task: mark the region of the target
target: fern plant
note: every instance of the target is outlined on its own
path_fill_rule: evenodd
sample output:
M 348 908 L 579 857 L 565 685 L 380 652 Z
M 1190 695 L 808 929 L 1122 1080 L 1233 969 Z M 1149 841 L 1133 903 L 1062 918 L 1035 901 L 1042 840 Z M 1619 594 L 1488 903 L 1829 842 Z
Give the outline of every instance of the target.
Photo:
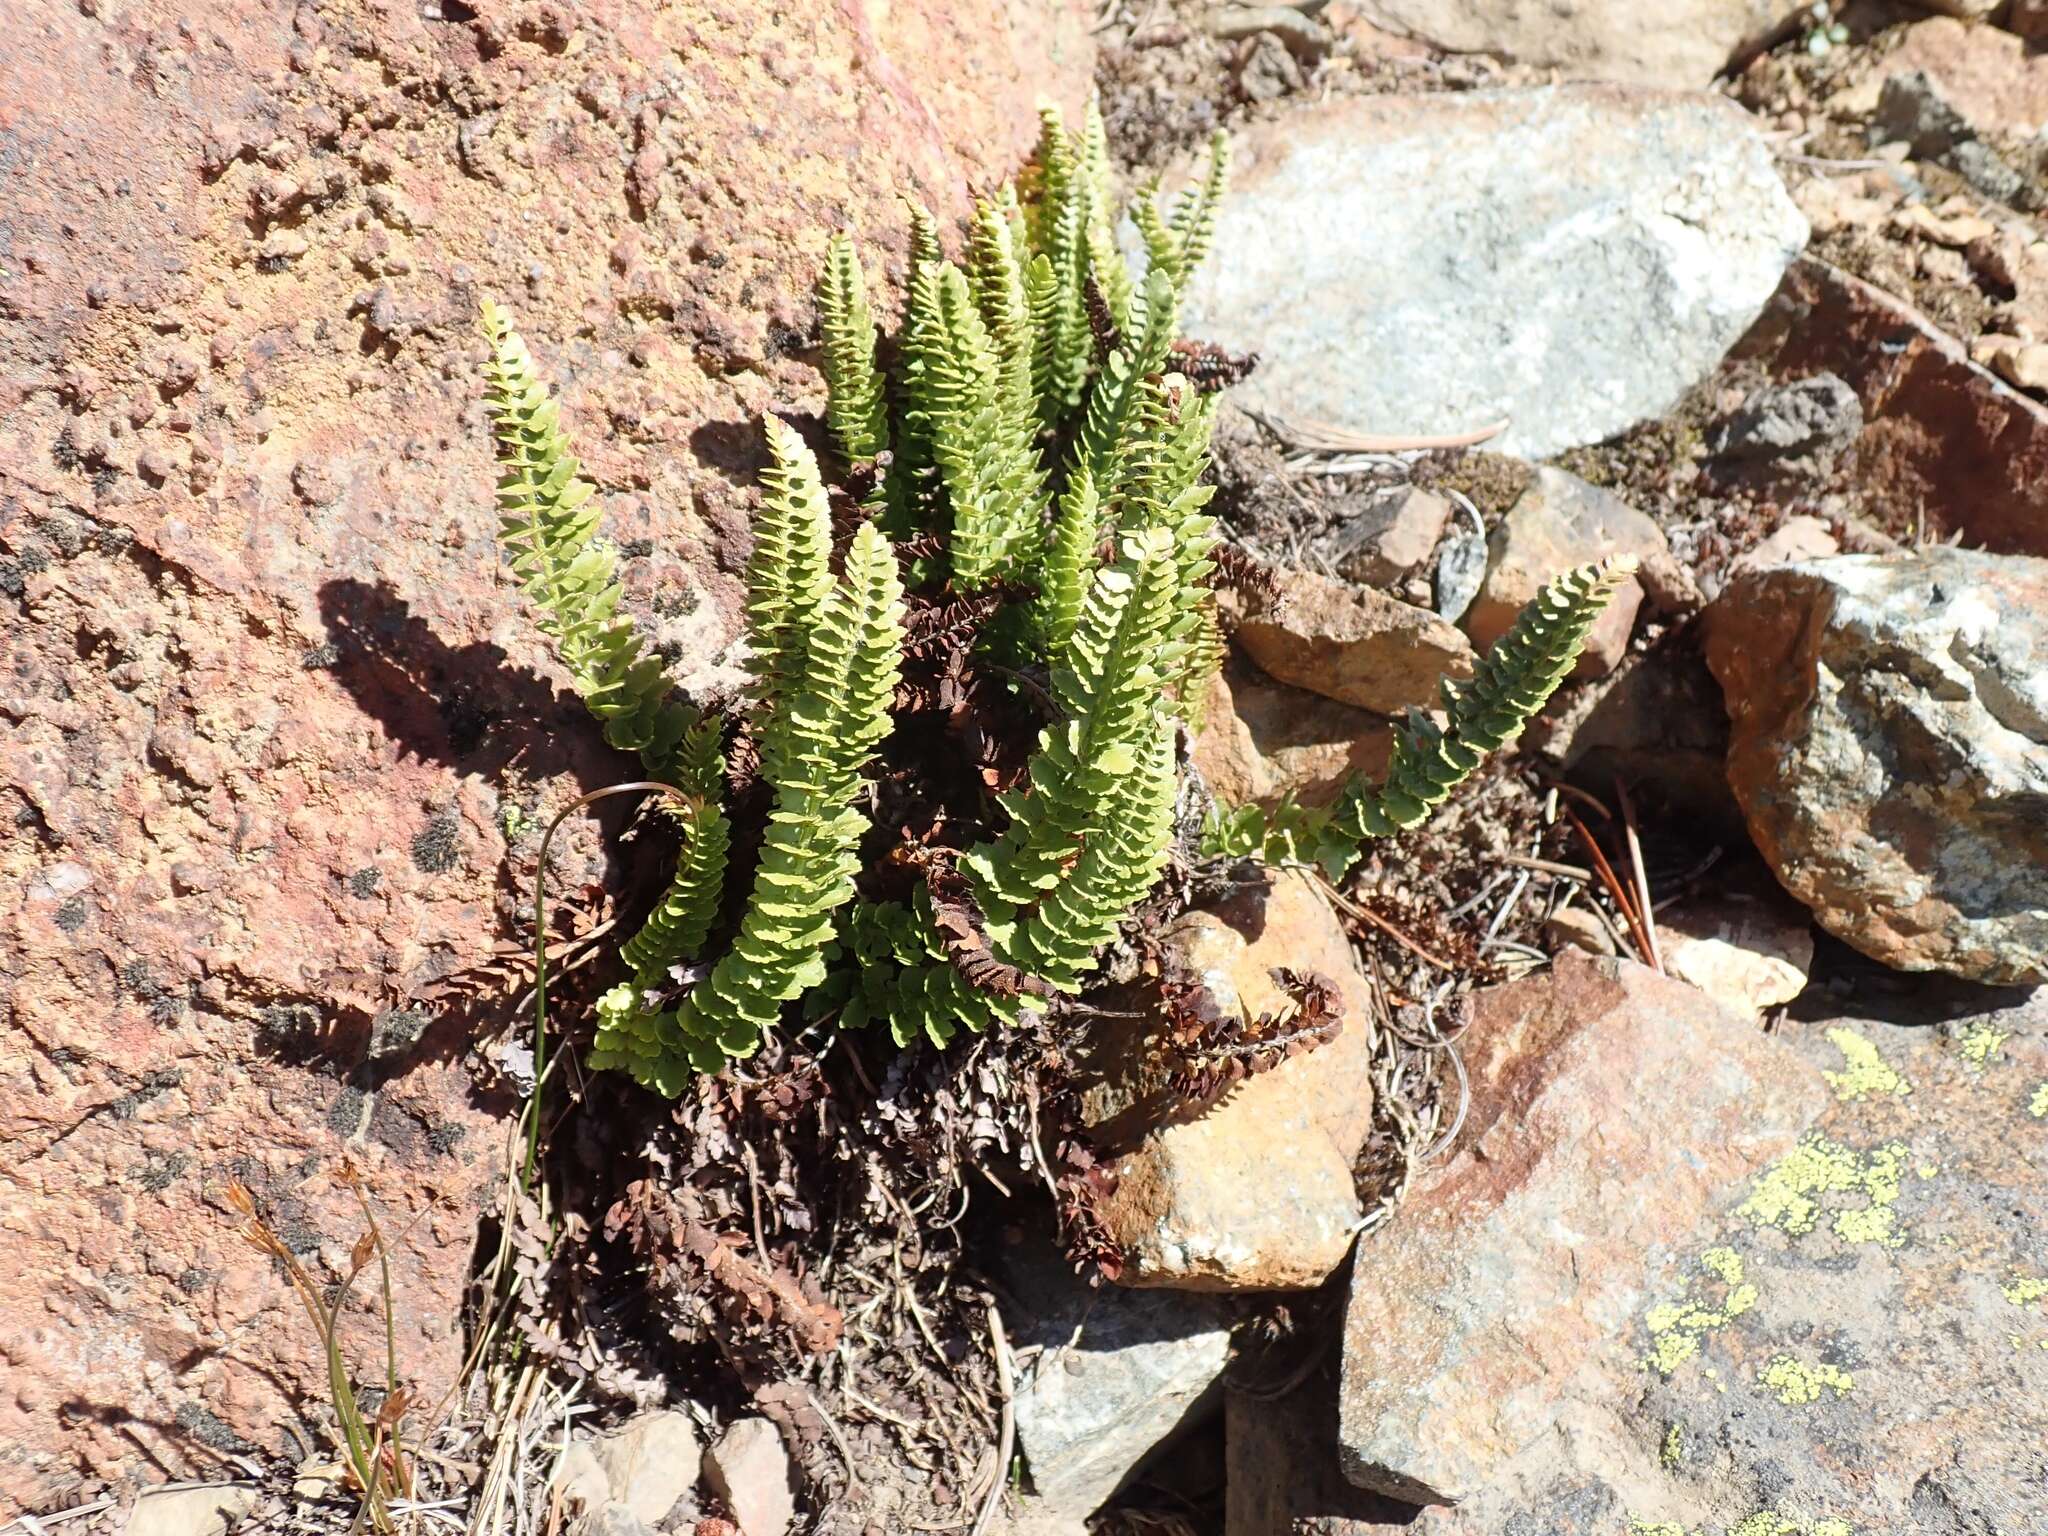
M 852 239 L 832 239 L 816 291 L 838 505 L 813 450 L 789 424 L 768 417 L 769 467 L 745 581 L 751 699 L 729 723 L 683 707 L 620 609 L 613 554 L 596 538 L 596 507 L 525 347 L 496 306 L 485 305 L 488 405 L 497 430 L 503 532 L 513 571 L 609 739 L 681 791 L 682 848 L 670 886 L 620 953 L 629 976 L 601 999 L 592 1065 L 622 1069 L 664 1094 L 755 1050 L 793 1004 L 848 1027 L 881 1020 L 901 1043 L 984 1029 L 1083 990 L 1104 946 L 1155 885 L 1173 845 L 1183 728 L 1193 729 L 1224 650 L 1214 611 L 1217 531 L 1205 478 L 1216 399 L 1174 369 L 1179 295 L 1211 244 L 1227 166 L 1219 135 L 1205 176 L 1165 214 L 1148 187 L 1131 212 L 1148 254 L 1141 274 L 1126 265 L 1113 236 L 1110 172 L 1099 115 L 1074 135 L 1048 110 L 1036 153 L 1016 186 L 977 204 L 955 264 L 930 214 L 911 208 L 910 275 L 891 377 Z M 1332 811 L 1220 812 L 1208 828 L 1214 849 L 1348 865 L 1361 840 L 1416 822 L 1530 715 L 1560 679 L 1622 567 L 1579 572 L 1546 594 L 1466 685 L 1446 689 L 1446 725 L 1412 720 L 1386 786 L 1354 786 Z M 726 735 L 744 738 L 771 800 L 745 901 L 727 900 Z

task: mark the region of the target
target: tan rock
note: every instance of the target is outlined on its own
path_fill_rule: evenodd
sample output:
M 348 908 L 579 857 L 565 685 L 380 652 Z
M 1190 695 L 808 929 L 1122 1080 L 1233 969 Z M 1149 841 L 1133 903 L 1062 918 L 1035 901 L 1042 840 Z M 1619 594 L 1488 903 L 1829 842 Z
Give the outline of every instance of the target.
M 796 1518 L 795 1471 L 778 1428 L 767 1418 L 748 1417 L 730 1424 L 704 1457 L 705 1478 L 711 1490 L 726 1507 L 743 1536 L 783 1536 Z
M 1273 680 L 1249 663 L 1233 656 L 1213 684 L 1205 728 L 1194 744 L 1193 761 L 1215 799 L 1228 806 L 1256 803 L 1270 807 L 1289 795 L 1308 806 L 1329 805 L 1354 774 L 1376 781 L 1383 778 L 1392 750 L 1395 729 L 1379 716 Z
M 2048 979 L 2048 757 L 2048 561 L 1931 546 L 1890 556 L 1843 556 L 1741 574 L 1706 613 L 1706 657 L 1724 693 L 1732 726 L 1727 773 L 1756 845 L 1778 879 L 1830 932 L 1874 958 L 1902 970 L 1941 970 L 1979 982 L 2032 984 Z
M 1479 595 L 1463 620 L 1466 633 L 1482 652 L 1505 634 L 1543 584 L 1570 569 L 1617 553 L 1651 556 L 1669 549 L 1656 523 L 1608 492 L 1548 465 L 1539 469 L 1533 481 L 1493 532 L 1489 542 L 1489 568 Z M 1642 587 L 1632 578 L 1618 592 L 1590 633 L 1574 676 L 1598 676 L 1612 670 L 1625 651 L 1642 598 Z
M 1518 1452 L 1549 1433 L 1579 1374 L 1598 1373 L 1603 1400 L 1642 1376 L 1635 1322 L 1651 1302 L 1652 1258 L 1687 1240 L 1753 1171 L 1788 1149 L 1826 1101 L 1821 1085 L 1789 1049 L 1687 987 L 1633 963 L 1564 953 L 1549 972 L 1476 994 L 1474 1022 L 1462 1037 L 1472 1099 L 1456 1150 L 1412 1190 L 1396 1221 L 1361 1245 L 1354 1263 L 1345 1333 L 1339 1428 L 1346 1475 L 1355 1483 L 1413 1502 L 1456 1502 L 1486 1485 Z
M 1706 900 L 1681 903 L 1658 916 L 1658 942 L 1666 973 L 1701 990 L 1733 1014 L 1757 1019 L 1797 998 L 1807 985 L 1814 952 L 1810 915 L 1778 889 L 1731 893 Z
M 1387 495 L 1334 537 L 1333 559 L 1339 575 L 1352 582 L 1377 587 L 1393 587 L 1428 566 L 1452 514 L 1451 503 L 1441 495 L 1413 486 L 1402 487 Z
M 1613 957 L 1619 953 L 1612 933 L 1596 913 L 1583 906 L 1571 906 L 1555 913 L 1545 920 L 1544 936 L 1555 949 L 1571 948 L 1597 956 Z
M 1990 364 L 1999 375 L 2018 387 L 2038 393 L 2048 392 L 2048 343 L 2030 342 L 1996 350 Z
M 1100 1079 L 1084 1100 L 1091 1133 L 1115 1159 L 1118 1186 L 1101 1210 L 1106 1230 L 1125 1255 L 1124 1284 L 1203 1290 L 1263 1290 L 1313 1287 L 1328 1276 L 1348 1253 L 1359 1211 L 1350 1168 L 1372 1121 L 1370 998 L 1336 916 L 1305 875 L 1281 870 L 1268 889 L 1247 889 L 1212 911 L 1192 911 L 1167 930 L 1164 945 L 1203 978 L 1224 1009 L 1261 1012 L 1288 1006 L 1270 971 L 1283 966 L 1317 972 L 1338 984 L 1345 1005 L 1345 1025 L 1336 1039 L 1243 1082 L 1200 1113 L 1186 1113 L 1164 1084 L 1172 1065 L 1161 1052 L 1154 1021 L 1103 1024 L 1094 1065 Z
M 1470 677 L 1476 657 L 1464 635 L 1437 615 L 1372 590 L 1302 570 L 1282 575 L 1278 596 L 1252 605 L 1235 637 L 1246 653 L 1274 678 L 1338 701 L 1394 716 L 1413 706 L 1433 706 L 1441 679 Z
M 1805 515 L 1797 515 L 1790 518 L 1734 562 L 1734 570 L 1759 569 L 1836 554 L 1841 548 L 1830 526 L 1822 519 Z
M 702 1455 L 696 1424 L 687 1413 L 673 1410 L 656 1410 L 639 1414 L 618 1429 L 589 1443 L 596 1462 L 603 1470 L 610 1497 L 623 1504 L 636 1519 L 650 1526 L 659 1523 L 698 1480 Z
M 169 1489 L 144 1494 L 138 1498 L 127 1519 L 122 1536 L 222 1536 L 253 1511 L 258 1493 L 250 1486 L 226 1485 Z

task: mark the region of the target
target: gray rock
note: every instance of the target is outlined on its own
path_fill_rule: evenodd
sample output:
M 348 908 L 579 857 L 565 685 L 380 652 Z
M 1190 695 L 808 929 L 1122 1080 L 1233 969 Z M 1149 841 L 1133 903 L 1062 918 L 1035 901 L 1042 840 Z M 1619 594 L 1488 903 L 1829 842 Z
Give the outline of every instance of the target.
M 1469 506 L 1460 506 L 1461 515 L 1441 546 L 1433 575 L 1434 605 L 1439 616 L 1452 623 L 1458 623 L 1469 609 L 1484 582 L 1488 555 L 1486 530 L 1483 522 Z
M 650 1527 L 626 1503 L 608 1502 L 599 1506 L 574 1527 L 575 1536 L 650 1536 Z
M 138 1498 L 126 1522 L 124 1536 L 223 1536 L 233 1525 L 248 1516 L 256 1505 L 256 1489 L 247 1486 L 228 1485 L 172 1489 L 146 1493 Z
M 1660 0 L 1652 12 L 1639 0 L 1575 0 L 1571 3 L 1528 4 L 1526 0 L 1368 0 L 1362 8 L 1368 19 L 1454 52 L 1490 54 L 1524 64 L 1555 69 L 1571 79 L 1602 79 L 1675 88 L 1706 89 L 1744 44 L 1767 35 L 1775 25 L 1805 6 L 1804 0 Z
M 783 1536 L 796 1517 L 794 1469 L 778 1428 L 766 1418 L 752 1417 L 733 1422 L 704 1457 L 705 1478 L 713 1493 L 722 1501 L 744 1536 Z
M 1548 972 L 1474 994 L 1474 1023 L 1461 1037 L 1471 1101 L 1456 1148 L 1411 1190 L 1396 1220 L 1358 1246 L 1345 1321 L 1339 1431 L 1345 1473 L 1353 1483 L 1414 1503 L 1457 1503 L 1483 1490 L 1521 1449 L 1546 1441 L 1582 1373 L 1609 1372 L 1592 1396 L 1622 1402 L 1642 1370 L 1636 1320 L 1661 1299 L 1668 1259 L 1768 1161 L 1790 1152 L 1827 1097 L 1784 1046 L 1686 986 L 1640 965 L 1566 952 Z
M 1786 1022 L 1773 1038 L 1782 1076 L 1827 1099 L 1826 1113 L 1793 1150 L 1724 1189 L 1714 1211 L 1675 1224 L 1665 1240 L 1640 1250 L 1641 1299 L 1613 1318 L 1619 1337 L 1579 1352 L 1569 1368 L 1523 1389 L 1520 1406 L 1543 1430 L 1452 1509 L 1430 1509 L 1411 1525 L 1366 1526 L 1373 1536 L 1614 1536 L 1643 1533 L 1966 1536 L 2040 1531 L 2048 1403 L 2040 1378 L 2048 1359 L 2048 1241 L 2048 992 L 1958 1006 L 1963 985 L 1921 982 L 1902 999 L 1911 1023 L 1851 1015 Z M 1512 1287 L 1572 1284 L 1590 1322 L 1595 1293 L 1566 1267 L 1524 1266 L 1503 1277 Z M 1485 1363 L 1467 1356 L 1449 1382 L 1466 1399 Z M 1628 1089 L 1595 1117 L 1604 1136 L 1612 1109 L 1637 1103 Z M 1695 1070 L 1719 1072 L 1717 1053 L 1694 1050 Z M 1584 1121 L 1567 1131 L 1574 1142 L 1590 1136 Z M 1393 1241 L 1409 1212 L 1377 1241 Z
M 2048 561 L 1934 546 L 1892 556 L 1841 556 L 1740 573 L 1707 612 L 1707 658 L 1723 690 L 1732 724 L 1727 774 L 1755 841 L 1778 878 L 1834 935 L 1897 970 L 1939 970 L 1980 982 L 2036 984 L 2048 980 Z
M 1237 392 L 1247 405 L 1365 433 L 1442 435 L 1510 419 L 1493 449 L 1534 458 L 1602 439 L 1671 407 L 1752 323 L 1808 234 L 1749 118 L 1725 99 L 1604 87 L 1564 87 L 1454 95 L 1394 96 L 1334 102 L 1250 129 L 1237 141 L 1238 170 L 1220 218 L 1217 246 L 1190 289 L 1184 321 L 1191 332 L 1263 355 L 1262 369 Z
M 1870 131 L 1873 143 L 1899 142 L 1907 145 L 1913 158 L 1932 161 L 1953 170 L 1984 195 L 2020 207 L 2033 207 L 2026 178 L 1980 139 L 1962 111 L 1945 96 L 1939 83 L 1927 71 L 1913 70 L 1886 79 Z
M 1825 372 L 1787 383 L 1766 386 L 1752 393 L 1721 427 L 1712 444 L 1715 453 L 1726 459 L 1742 462 L 1814 459 L 1840 451 L 1862 432 L 1864 420 L 1860 401 L 1848 384 L 1837 375 Z
M 1089 1286 L 1066 1268 L 1047 1239 L 1032 1251 L 1040 1256 L 1013 1272 L 1011 1290 L 1024 1310 L 1005 1319 L 1014 1351 L 1040 1350 L 1022 1368 L 1015 1401 L 1016 1427 L 1039 1518 L 1084 1520 L 1112 1495 L 1138 1464 L 1206 1406 L 1229 1360 L 1230 1338 L 1226 1314 L 1220 1299 L 1171 1291 Z

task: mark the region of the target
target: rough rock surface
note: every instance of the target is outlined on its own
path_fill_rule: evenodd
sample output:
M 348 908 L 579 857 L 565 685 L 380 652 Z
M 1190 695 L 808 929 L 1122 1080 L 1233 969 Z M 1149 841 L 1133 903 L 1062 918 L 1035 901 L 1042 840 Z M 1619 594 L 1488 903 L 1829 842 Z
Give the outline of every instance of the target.
M 1843 556 L 1741 574 L 1707 613 L 1707 656 L 1726 696 L 1732 731 L 1727 771 L 1754 840 L 1778 878 L 1834 935 L 1896 969 L 1946 971 L 1980 982 L 2048 981 L 2048 616 L 2048 561 L 1935 547 L 1890 556 Z
M 1794 1149 L 1722 1195 L 1717 1216 L 1692 1223 L 1649 1261 L 1650 1285 L 1619 1321 L 1622 1337 L 1572 1376 L 1552 1380 L 1546 1431 L 1461 1505 L 1345 1533 L 1349 1536 L 1496 1536 L 1524 1530 L 1550 1536 L 1839 1536 L 1861 1533 L 1967 1536 L 2037 1529 L 2048 1409 L 2048 992 L 2024 999 L 1921 978 L 1908 993 L 1782 1028 L 1774 1055 L 1830 1101 L 1827 1112 Z
M 1635 0 L 1583 0 L 1579 3 L 1531 5 L 1517 0 L 1363 0 L 1362 12 L 1374 22 L 1451 51 L 1488 54 L 1558 72 L 1568 79 L 1601 79 L 1678 88 L 1706 89 L 1745 43 L 1768 34 L 1776 24 L 1803 7 L 1794 0 L 1667 0 L 1650 19 Z
M 1774 886 L 1767 890 L 1736 889 L 1705 899 L 1686 901 L 1657 915 L 1659 951 L 1666 973 L 1699 989 L 1734 1014 L 1755 1019 L 1796 999 L 1805 988 L 1813 965 L 1814 944 L 1809 913 Z M 1759 870 L 1759 881 L 1769 882 Z
M 698 683 L 732 633 L 762 408 L 816 406 L 808 286 L 828 233 L 848 222 L 895 251 L 906 190 L 953 215 L 1029 147 L 1041 92 L 1078 106 L 1091 63 L 1086 6 L 908 3 L 801 9 L 607 0 L 571 7 L 132 0 L 16 8 L 0 70 L 0 357 L 0 652 L 0 887 L 1 1053 L 0 1510 L 68 1506 L 97 1484 L 216 1469 L 220 1453 L 314 1439 L 293 1404 L 319 1400 L 317 1343 L 270 1261 L 238 1241 L 221 1190 L 240 1177 L 315 1271 L 329 1275 L 361 1227 L 336 1161 L 353 1157 L 389 1231 L 410 1233 L 396 1264 L 402 1372 L 431 1401 L 456 1363 L 478 1203 L 497 1171 L 501 1101 L 458 1062 L 467 1021 L 427 1022 L 408 1000 L 486 957 L 511 926 L 548 811 L 619 776 L 499 572 L 472 316 L 480 292 L 512 301 L 554 377 L 627 562 L 631 605 Z M 602 845 L 587 827 L 558 840 L 565 887 L 604 875 Z M 375 1341 L 375 1318 L 352 1308 L 349 1349 Z
M 783 1536 L 795 1519 L 797 1474 L 777 1425 L 764 1417 L 747 1417 L 730 1424 L 704 1456 L 705 1481 L 745 1536 Z
M 2026 176 L 1983 140 L 1940 80 L 1922 69 L 1891 75 L 1883 84 L 1871 130 L 1874 142 L 1904 144 L 1913 158 L 1951 168 L 1987 197 L 2019 207 L 2033 206 Z
M 1655 522 L 1611 493 L 1547 465 L 1537 470 L 1529 485 L 1490 535 L 1487 573 L 1477 598 L 1464 616 L 1464 630 L 1482 652 L 1506 633 L 1543 584 L 1571 569 L 1618 553 L 1645 556 L 1667 552 L 1666 538 Z M 1573 676 L 1599 676 L 1612 671 L 1625 652 L 1643 596 L 1640 582 L 1633 578 L 1618 590 L 1589 633 Z
M 1213 685 L 1205 727 L 1193 746 L 1193 762 L 1214 797 L 1227 806 L 1254 803 L 1270 806 L 1290 795 L 1305 805 L 1322 806 L 1332 802 L 1355 773 L 1375 781 L 1382 780 L 1393 749 L 1394 727 L 1376 715 L 1276 681 L 1233 654 Z
M 1244 1081 L 1199 1113 L 1186 1111 L 1164 1085 L 1169 1068 L 1149 1019 L 1122 1026 L 1105 1019 L 1092 1069 L 1103 1079 L 1082 1100 L 1091 1136 L 1114 1161 L 1118 1187 L 1098 1207 L 1105 1233 L 1125 1254 L 1124 1284 L 1212 1290 L 1264 1290 L 1316 1286 L 1336 1268 L 1349 1249 L 1358 1212 L 1351 1167 L 1372 1122 L 1370 1066 L 1373 1041 L 1369 994 L 1337 917 L 1304 875 L 1283 870 L 1268 888 L 1248 887 L 1215 910 L 1187 913 L 1161 936 L 1165 949 L 1201 976 L 1226 1012 L 1282 1010 L 1289 1004 L 1269 973 L 1278 966 L 1313 971 L 1337 984 L 1345 1006 L 1344 1026 L 1335 1039 Z
M 1369 433 L 1438 434 L 1476 429 L 1506 417 L 1510 427 L 1491 447 L 1533 459 L 1601 439 L 1665 410 L 1713 368 L 1764 306 L 1806 240 L 1807 225 L 1784 191 L 1766 146 L 1741 110 L 1720 99 L 1595 86 L 1342 100 L 1245 132 L 1237 142 L 1239 166 L 1215 245 L 1187 300 L 1190 332 L 1262 354 L 1261 370 L 1240 390 L 1242 404 Z
M 1331 553 L 1339 575 L 1348 581 L 1390 589 L 1428 566 L 1452 516 L 1452 504 L 1437 493 L 1407 485 L 1380 498 L 1366 511 L 1337 532 Z
M 1563 954 L 1551 972 L 1479 993 L 1464 1048 L 1473 1097 L 1458 1149 L 1412 1190 L 1396 1221 L 1358 1249 L 1345 1325 L 1340 1421 L 1345 1472 L 1355 1483 L 1415 1502 L 1457 1502 L 1483 1487 L 1516 1453 L 1545 1438 L 1576 1375 L 1608 1369 L 1634 1346 L 1633 1323 L 1676 1269 L 1699 1224 L 1740 1180 L 1790 1149 L 1824 1102 L 1819 1083 L 1796 1071 L 1790 1052 L 1691 989 L 1628 961 Z
M 1799 460 L 1831 455 L 1855 440 L 1863 428 L 1862 405 L 1845 380 L 1825 371 L 1807 378 L 1759 388 L 1733 413 L 1718 432 L 1712 446 L 1717 456 L 1740 462 Z
M 1337 1373 L 1334 1360 L 1327 1360 L 1305 1382 L 1275 1399 L 1225 1390 L 1226 1495 L 1224 1536 L 1362 1536 L 1406 1515 L 1409 1509 L 1393 1499 L 1352 1486 L 1341 1475 L 1337 1444 Z
M 1943 90 L 1976 132 L 2032 135 L 2048 122 L 2048 59 L 2011 31 L 1936 17 L 1911 25 L 1865 78 L 1829 102 L 1831 109 L 1863 117 L 1875 111 L 1885 83 L 1894 77 L 1921 71 L 1939 81 Z
M 1206 1406 L 1231 1356 L 1228 1318 L 1220 1298 L 1086 1284 L 1059 1260 L 1051 1233 L 1028 1235 L 1008 1291 L 1022 1310 L 1004 1312 L 1012 1349 L 1035 1350 L 1016 1385 L 1016 1433 L 1032 1493 L 1030 1529 L 1080 1523 L 1095 1512 L 1143 1459 Z
M 1805 257 L 1794 267 L 1752 341 L 1781 379 L 1832 370 L 1857 390 L 1867 425 L 1854 450 L 1858 473 L 1869 485 L 1882 485 L 1907 526 L 1916 510 L 1940 527 L 1960 531 L 1969 544 L 2000 552 L 2048 555 L 2048 410 L 1971 360 L 1959 342 L 1902 301 L 1823 261 Z
M 1432 613 L 1375 590 L 1306 571 L 1290 571 L 1272 598 L 1256 600 L 1235 632 L 1239 645 L 1269 676 L 1334 700 L 1385 715 L 1399 715 L 1412 706 L 1435 705 L 1442 678 L 1469 678 L 1477 656 L 1458 628 Z

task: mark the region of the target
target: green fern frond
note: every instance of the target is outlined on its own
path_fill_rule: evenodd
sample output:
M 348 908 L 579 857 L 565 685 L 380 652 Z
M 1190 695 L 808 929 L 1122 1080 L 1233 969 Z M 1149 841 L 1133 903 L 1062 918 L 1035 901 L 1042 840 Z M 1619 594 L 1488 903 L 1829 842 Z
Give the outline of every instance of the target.
M 866 296 L 865 278 L 851 238 L 842 232 L 832 237 L 818 287 L 824 370 L 828 388 L 827 422 L 849 466 L 872 463 L 889 449 L 888 414 L 883 380 L 876 361 L 876 327 Z
M 1312 812 L 1293 804 L 1261 817 L 1244 808 L 1211 819 L 1207 841 L 1218 852 L 1230 852 L 1259 840 L 1269 860 L 1297 856 L 1305 849 L 1336 879 L 1351 867 L 1364 840 L 1392 835 L 1417 825 L 1492 753 L 1514 740 L 1570 672 L 1591 628 L 1635 569 L 1634 557 L 1618 556 L 1567 572 L 1546 585 L 1478 665 L 1470 681 L 1443 684 L 1444 726 L 1413 710 L 1397 738 L 1387 777 L 1377 789 L 1355 778 L 1329 812 Z
M 1116 206 L 1114 180 L 1099 101 L 1090 100 L 1077 154 L 1091 189 L 1090 220 L 1087 235 L 1091 270 L 1112 320 L 1119 328 L 1129 326 L 1134 292 L 1132 276 L 1117 244 L 1114 216 Z
M 1039 591 L 1034 606 L 1034 626 L 1051 654 L 1060 654 L 1065 650 L 1077 624 L 1097 559 L 1103 516 L 1093 472 L 1084 460 L 1072 473 L 1058 499 L 1038 583 Z
M 491 353 L 485 365 L 486 409 L 492 419 L 499 466 L 500 539 L 510 556 L 512 571 L 536 609 L 536 624 L 553 640 L 573 686 L 597 718 L 610 745 L 640 754 L 651 775 L 662 778 L 695 713 L 671 701 L 663 663 L 648 653 L 631 619 L 618 611 L 624 591 L 616 581 L 614 553 L 595 536 L 601 514 L 559 421 L 559 409 L 541 381 L 528 349 L 501 307 L 485 298 L 480 321 Z
M 1091 264 L 1089 233 L 1094 217 L 1094 181 L 1080 157 L 1080 148 L 1066 131 L 1056 107 L 1040 108 L 1042 130 L 1036 165 L 1035 204 L 1028 205 L 1034 252 L 1047 258 L 1054 282 L 1039 296 L 1042 308 L 1033 312 L 1035 337 L 1034 385 L 1044 417 L 1049 423 L 1077 404 L 1092 362 L 1093 337 L 1087 314 L 1086 283 Z
M 1176 568 L 1176 615 L 1167 633 L 1181 661 L 1168 680 L 1169 693 L 1178 701 L 1183 718 L 1194 726 L 1224 650 L 1217 630 L 1213 584 L 1218 527 L 1207 508 L 1215 489 L 1201 480 L 1208 459 L 1217 397 L 1200 395 L 1178 374 L 1144 381 L 1140 429 L 1131 450 L 1120 523 L 1128 529 L 1163 528 L 1170 536 Z
M 1176 279 L 1182 288 L 1205 259 L 1213 244 L 1219 209 L 1228 184 L 1229 154 L 1227 133 L 1219 127 L 1212 135 L 1209 147 L 1209 161 L 1202 180 L 1178 199 L 1171 220 L 1171 231 L 1178 245 L 1180 256 Z
M 788 424 L 771 415 L 764 422 L 772 461 L 763 476 L 764 492 L 755 530 L 755 543 L 746 568 L 746 605 L 751 651 L 749 667 L 757 681 L 757 700 L 764 715 L 774 715 L 778 701 L 802 684 L 807 672 L 807 642 L 817 614 L 833 587 L 830 569 L 831 523 L 827 497 L 812 450 Z

